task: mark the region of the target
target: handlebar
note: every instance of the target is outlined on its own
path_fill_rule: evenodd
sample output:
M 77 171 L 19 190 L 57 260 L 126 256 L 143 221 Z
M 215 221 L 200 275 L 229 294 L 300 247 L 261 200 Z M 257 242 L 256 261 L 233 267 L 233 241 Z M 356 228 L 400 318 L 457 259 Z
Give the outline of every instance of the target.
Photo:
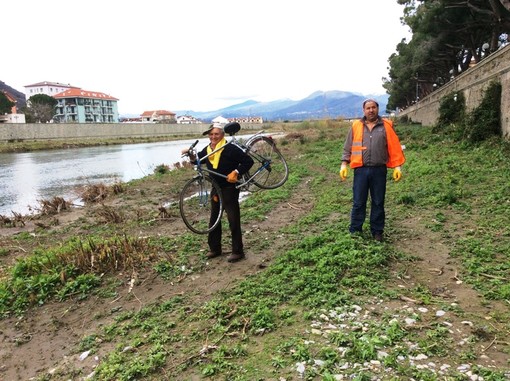
M 197 144 L 198 144 L 199 140 L 196 140 L 189 148 L 186 153 L 183 154 L 182 157 L 186 156 L 190 156 L 190 154 L 194 149 Z

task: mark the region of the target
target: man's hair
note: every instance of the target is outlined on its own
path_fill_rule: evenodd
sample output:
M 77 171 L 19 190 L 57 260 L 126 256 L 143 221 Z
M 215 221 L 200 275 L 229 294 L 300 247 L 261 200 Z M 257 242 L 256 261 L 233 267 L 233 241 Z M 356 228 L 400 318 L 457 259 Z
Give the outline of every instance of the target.
M 366 104 L 366 103 L 371 102 L 375 103 L 378 108 L 379 108 L 379 105 L 377 101 L 373 99 L 369 98 L 371 99 L 367 99 L 363 101 L 362 107 L 364 108 Z

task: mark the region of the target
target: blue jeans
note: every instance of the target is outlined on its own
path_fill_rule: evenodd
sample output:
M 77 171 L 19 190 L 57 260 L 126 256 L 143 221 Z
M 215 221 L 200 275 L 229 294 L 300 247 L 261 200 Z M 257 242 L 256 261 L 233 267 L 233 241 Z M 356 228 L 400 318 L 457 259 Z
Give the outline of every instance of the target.
M 359 167 L 354 169 L 353 192 L 353 205 L 351 213 L 351 223 L 349 229 L 350 233 L 358 232 L 362 232 L 362 227 L 366 217 L 366 211 L 368 196 L 370 194 L 371 201 L 370 222 L 370 228 L 372 235 L 377 234 L 382 234 L 384 230 L 385 220 L 385 212 L 384 205 L 386 189 L 386 183 L 387 169 L 384 165 L 377 167 Z

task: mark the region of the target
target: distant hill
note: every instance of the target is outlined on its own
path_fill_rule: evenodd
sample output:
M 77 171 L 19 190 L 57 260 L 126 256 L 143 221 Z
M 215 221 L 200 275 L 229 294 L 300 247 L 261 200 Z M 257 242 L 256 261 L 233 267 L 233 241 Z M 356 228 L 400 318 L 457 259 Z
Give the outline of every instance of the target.
M 300 100 L 283 99 L 267 102 L 261 102 L 250 100 L 224 108 L 210 111 L 200 112 L 185 110 L 172 111 L 179 115 L 191 115 L 198 119 L 208 122 L 220 115 L 226 118 L 253 116 L 259 116 L 268 121 L 293 121 L 332 118 L 339 118 L 350 119 L 362 116 L 362 102 L 368 98 L 374 98 L 379 102 L 381 115 L 385 114 L 389 95 L 365 95 L 358 93 L 334 90 L 325 92 L 317 91 Z M 0 90 L 7 90 L 17 101 L 18 110 L 26 105 L 26 95 L 0 81 Z M 121 115 L 121 117 L 139 117 L 139 115 Z
M 200 112 L 188 111 L 174 111 L 178 115 L 188 114 L 207 122 L 220 115 L 226 118 L 249 116 L 260 116 L 265 120 L 275 121 L 284 120 L 294 121 L 303 120 L 331 118 L 341 118 L 350 119 L 362 116 L 362 102 L 368 98 L 374 98 L 379 102 L 381 114 L 385 114 L 386 108 L 388 101 L 389 95 L 364 95 L 357 93 L 338 91 L 318 91 L 301 100 L 295 101 L 288 99 L 284 99 L 268 102 L 259 102 L 251 100 L 224 108 L 212 111 Z
M 26 98 L 25 94 L 20 92 L 9 86 L 2 81 L 0 81 L 0 91 L 6 91 L 12 96 L 16 99 L 17 103 L 16 104 L 17 109 L 19 110 L 23 107 L 26 106 Z

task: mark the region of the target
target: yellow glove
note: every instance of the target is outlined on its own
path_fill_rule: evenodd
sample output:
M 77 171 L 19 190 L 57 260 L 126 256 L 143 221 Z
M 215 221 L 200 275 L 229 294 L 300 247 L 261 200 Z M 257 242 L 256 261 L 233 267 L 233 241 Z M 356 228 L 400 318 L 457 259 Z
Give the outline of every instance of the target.
M 395 166 L 393 173 L 393 178 L 395 182 L 399 182 L 402 177 L 402 174 L 400 166 L 396 167 Z
M 238 172 L 237 170 L 233 170 L 227 177 L 227 181 L 230 183 L 236 183 L 238 179 Z
M 347 177 L 348 171 L 347 166 L 344 164 L 342 164 L 341 167 L 339 174 L 342 181 L 345 181 Z

